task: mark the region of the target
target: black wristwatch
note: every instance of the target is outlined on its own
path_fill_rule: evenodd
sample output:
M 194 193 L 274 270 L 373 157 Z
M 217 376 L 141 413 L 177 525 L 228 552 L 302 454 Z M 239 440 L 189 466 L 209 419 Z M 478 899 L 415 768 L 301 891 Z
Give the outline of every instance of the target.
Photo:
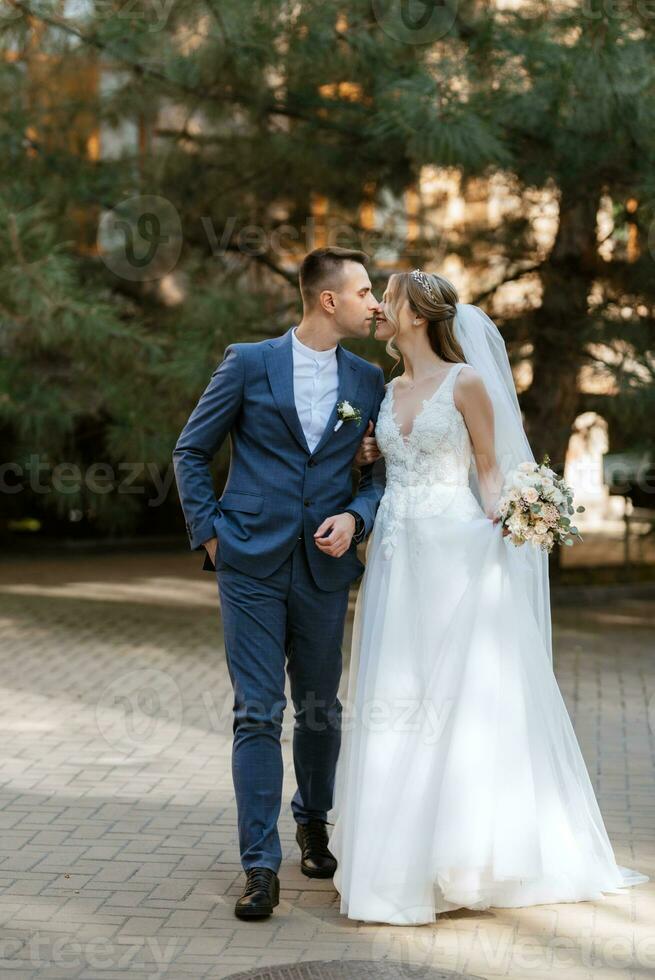
M 361 515 L 353 510 L 346 509 L 345 513 L 351 514 L 355 520 L 355 530 L 353 536 L 354 540 L 358 543 L 360 543 L 365 531 L 365 523 Z

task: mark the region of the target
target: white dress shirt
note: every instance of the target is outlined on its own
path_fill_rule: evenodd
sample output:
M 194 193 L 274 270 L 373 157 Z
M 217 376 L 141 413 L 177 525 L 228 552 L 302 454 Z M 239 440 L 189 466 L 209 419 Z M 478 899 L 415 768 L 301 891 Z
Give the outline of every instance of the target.
M 292 332 L 294 397 L 297 413 L 309 448 L 312 452 L 319 443 L 337 399 L 339 379 L 336 346 L 326 350 L 315 350 L 304 345 L 296 336 L 296 326 Z

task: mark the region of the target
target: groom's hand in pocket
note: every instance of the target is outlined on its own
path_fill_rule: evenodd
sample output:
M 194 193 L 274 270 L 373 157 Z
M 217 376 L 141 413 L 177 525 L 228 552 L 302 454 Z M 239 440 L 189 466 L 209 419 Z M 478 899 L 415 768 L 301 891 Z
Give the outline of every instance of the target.
M 343 513 L 326 518 L 317 529 L 314 535 L 315 544 L 320 551 L 332 557 L 339 558 L 349 549 L 356 526 L 354 517 L 348 513 Z
M 216 556 L 218 541 L 219 540 L 215 537 L 203 543 L 209 557 L 214 565 L 216 561 Z

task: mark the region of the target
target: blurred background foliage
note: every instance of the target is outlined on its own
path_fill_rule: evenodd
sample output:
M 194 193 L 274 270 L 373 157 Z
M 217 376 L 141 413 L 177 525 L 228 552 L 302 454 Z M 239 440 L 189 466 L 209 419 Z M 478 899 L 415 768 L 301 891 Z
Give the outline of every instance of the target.
M 515 362 L 523 371 L 521 401 L 535 454 L 547 452 L 561 470 L 574 421 L 583 411 L 597 411 L 607 420 L 613 448 L 646 452 L 652 449 L 655 203 L 655 13 L 646 5 L 584 2 L 446 2 L 438 36 L 400 36 L 393 3 L 244 0 L 3 0 L 0 18 L 0 431 L 6 488 L 24 484 L 23 492 L 3 492 L 4 524 L 36 516 L 60 531 L 97 534 L 163 530 L 180 517 L 173 489 L 152 506 L 160 485 L 172 487 L 171 451 L 179 432 L 229 342 L 278 335 L 300 316 L 295 272 L 302 253 L 326 241 L 326 214 L 338 232 L 332 243 L 364 247 L 373 257 L 372 276 L 380 293 L 390 270 L 420 266 L 444 271 L 455 258 L 469 275 L 456 283 L 464 300 L 485 306 L 502 329 Z M 517 203 L 490 221 L 443 222 L 423 192 L 425 170 L 457 174 L 464 196 L 501 179 Z M 51 480 L 53 469 L 63 464 L 86 475 L 95 464 L 106 465 L 106 482 Z M 552 235 L 542 235 L 534 195 L 551 203 Z M 389 368 L 379 344 L 355 348 Z M 31 474 L 41 466 L 47 493 L 36 489 Z M 133 492 L 120 492 L 128 468 Z

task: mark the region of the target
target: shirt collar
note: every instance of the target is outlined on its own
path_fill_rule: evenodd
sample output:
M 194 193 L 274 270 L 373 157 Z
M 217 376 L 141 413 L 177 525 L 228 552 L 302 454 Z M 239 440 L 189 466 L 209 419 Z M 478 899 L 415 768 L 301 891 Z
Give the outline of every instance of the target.
M 297 328 L 295 325 L 292 330 L 292 342 L 295 349 L 318 362 L 326 362 L 332 360 L 336 353 L 337 347 L 335 346 L 326 350 L 316 350 L 305 345 L 297 338 L 296 333 Z

